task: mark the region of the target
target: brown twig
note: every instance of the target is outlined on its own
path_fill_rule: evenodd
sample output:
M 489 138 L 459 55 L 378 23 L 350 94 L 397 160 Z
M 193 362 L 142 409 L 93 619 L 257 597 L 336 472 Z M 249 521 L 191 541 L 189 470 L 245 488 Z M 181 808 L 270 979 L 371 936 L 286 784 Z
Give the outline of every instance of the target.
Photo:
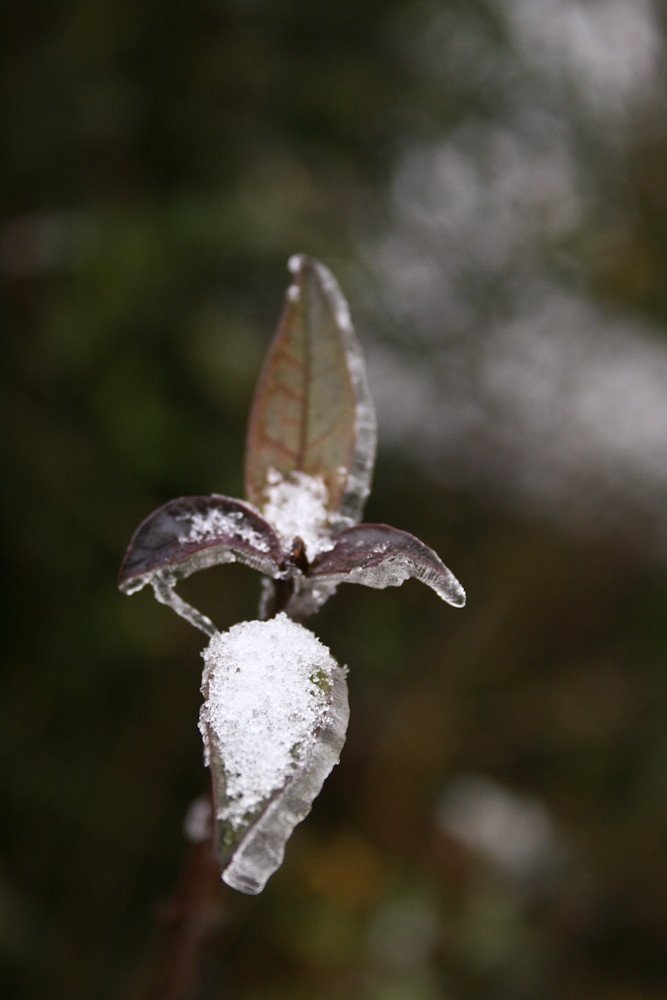
M 176 892 L 160 911 L 151 980 L 141 1000 L 195 1000 L 200 995 L 202 955 L 220 920 L 221 882 L 220 869 L 213 847 L 211 791 L 204 799 L 196 801 L 195 805 L 206 817 L 200 833 L 190 833 L 189 849 Z M 269 605 L 263 617 L 270 618 L 287 607 L 293 591 L 293 585 L 290 580 L 287 587 L 274 587 Z M 300 554 L 297 547 L 295 558 Z
M 142 1000 L 193 1000 L 201 994 L 201 968 L 203 951 L 220 921 L 221 884 L 219 867 L 213 851 L 211 837 L 207 836 L 202 839 L 192 839 L 176 892 L 170 901 L 164 905 L 158 917 L 159 923 L 151 978 Z

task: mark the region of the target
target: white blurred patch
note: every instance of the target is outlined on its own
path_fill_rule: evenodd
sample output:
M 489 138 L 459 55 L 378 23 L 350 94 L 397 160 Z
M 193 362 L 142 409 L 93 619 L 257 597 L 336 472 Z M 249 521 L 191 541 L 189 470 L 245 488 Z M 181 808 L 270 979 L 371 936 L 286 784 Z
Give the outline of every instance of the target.
M 524 304 L 525 312 L 492 325 L 484 334 L 431 353 L 426 359 L 406 365 L 405 358 L 379 345 L 369 354 L 371 379 L 384 443 L 396 444 L 437 481 L 474 490 L 502 505 L 525 506 L 585 531 L 611 533 L 662 560 L 667 554 L 667 347 L 640 324 L 607 319 L 591 304 L 556 287 L 542 287 L 543 299 Z
M 201 796 L 192 802 L 187 811 L 184 820 L 184 831 L 187 840 L 192 843 L 201 843 L 212 838 L 213 832 L 213 816 L 211 800 L 207 797 Z
M 564 851 L 553 822 L 545 806 L 535 798 L 508 791 L 499 784 L 481 776 L 463 775 L 453 780 L 446 789 L 439 804 L 437 820 L 442 830 L 462 843 L 475 853 L 481 854 L 513 878 L 520 880 L 530 880 L 550 874 L 562 864 Z
M 576 90 L 578 96 L 592 112 L 607 117 L 625 114 L 651 94 L 663 55 L 656 9 L 651 0 L 497 0 L 504 10 L 518 48 L 524 59 L 554 86 Z
M 393 330 L 393 344 L 381 337 L 368 349 L 370 382 L 378 411 L 382 443 L 397 447 L 436 480 L 478 493 L 485 501 L 547 514 L 572 527 L 608 533 L 660 558 L 667 556 L 667 345 L 661 332 L 627 314 L 605 314 L 583 290 L 579 258 L 583 238 L 606 254 L 634 227 L 631 201 L 605 201 L 609 191 L 627 185 L 627 153 L 633 132 L 664 103 L 664 49 L 656 7 L 650 0 L 493 0 L 508 25 L 508 38 L 502 42 L 479 11 L 462 14 L 434 4 L 418 25 L 405 33 L 412 58 L 426 76 L 477 88 L 490 114 L 470 117 L 439 136 L 405 146 L 397 159 L 388 193 L 390 223 L 365 245 L 367 263 L 377 276 L 379 294 L 372 313 Z

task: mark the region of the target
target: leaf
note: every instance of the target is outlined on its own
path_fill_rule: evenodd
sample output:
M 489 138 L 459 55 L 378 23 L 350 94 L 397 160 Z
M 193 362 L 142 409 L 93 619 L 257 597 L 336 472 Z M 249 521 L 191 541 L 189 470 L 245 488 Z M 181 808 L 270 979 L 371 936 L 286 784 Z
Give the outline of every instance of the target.
M 200 727 L 205 747 L 205 760 L 212 772 L 216 851 L 225 882 L 242 893 L 260 893 L 269 877 L 282 863 L 286 843 L 297 823 L 305 818 L 331 769 L 338 761 L 344 741 L 349 715 L 345 674 L 322 643 L 311 632 L 281 614 L 269 621 L 243 622 L 212 638 L 203 655 L 206 663 L 202 686 L 205 699 L 200 715 Z
M 290 259 L 294 280 L 288 289 L 282 317 L 258 383 L 250 415 L 246 451 L 245 486 L 247 499 L 261 510 L 266 500 L 271 469 L 287 481 L 294 472 L 321 478 L 328 490 L 328 509 L 337 526 L 358 522 L 370 485 L 375 455 L 376 427 L 374 410 L 367 384 L 362 353 L 350 321 L 348 306 L 332 274 L 320 263 L 301 254 Z
M 332 538 L 333 547 L 317 555 L 310 568 L 310 578 L 321 578 L 335 583 L 346 582 L 357 583 L 376 588 L 401 585 L 407 578 L 414 577 L 432 588 L 442 599 L 455 606 L 462 607 L 466 599 L 465 592 L 458 581 L 434 551 L 408 532 L 380 524 L 362 524 L 343 530 Z
M 119 586 L 127 594 L 134 593 L 150 582 L 157 598 L 206 633 L 213 635 L 215 628 L 208 618 L 189 605 L 174 593 L 174 584 L 198 570 L 229 562 L 242 562 L 274 578 L 280 577 L 285 556 L 273 528 L 247 504 L 221 496 L 214 495 L 209 497 L 189 497 L 168 502 L 146 518 L 133 535 L 120 569 Z

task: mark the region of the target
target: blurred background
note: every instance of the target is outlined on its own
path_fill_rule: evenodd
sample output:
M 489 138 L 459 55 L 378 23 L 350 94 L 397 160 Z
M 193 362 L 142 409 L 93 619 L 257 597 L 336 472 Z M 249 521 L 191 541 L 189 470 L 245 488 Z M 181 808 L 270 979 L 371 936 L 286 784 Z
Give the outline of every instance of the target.
M 4 657 L 0 695 L 0 997 L 140 998 L 151 980 L 157 925 L 184 863 L 184 813 L 208 782 L 197 726 L 202 637 L 144 591 L 129 600 L 116 590 L 117 567 L 137 523 L 162 501 L 193 493 L 241 494 L 245 423 L 255 380 L 280 312 L 291 252 L 319 256 L 338 276 L 366 353 L 381 430 L 377 472 L 365 516 L 412 531 L 436 549 L 469 591 L 467 609 L 456 612 L 415 582 L 385 592 L 343 586 L 310 625 L 350 671 L 351 723 L 343 756 L 263 895 L 248 899 L 221 885 L 217 924 L 205 951 L 196 1000 L 656 1000 L 667 997 L 667 180 L 666 15 L 660 0 L 354 0 L 317 4 L 303 0 L 96 0 L 2 3 L 0 283 L 5 304 L 2 377 L 6 423 Z M 223 628 L 256 615 L 257 574 L 235 565 L 196 575 L 182 590 Z

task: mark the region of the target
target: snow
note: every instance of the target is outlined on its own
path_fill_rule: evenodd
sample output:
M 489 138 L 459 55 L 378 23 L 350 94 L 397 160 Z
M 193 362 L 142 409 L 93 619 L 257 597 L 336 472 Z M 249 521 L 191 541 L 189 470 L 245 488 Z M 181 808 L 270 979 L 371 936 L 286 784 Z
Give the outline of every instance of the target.
M 279 788 L 312 747 L 315 733 L 327 709 L 334 662 L 326 647 L 308 630 L 281 614 L 272 620 L 243 622 L 232 627 L 229 632 L 215 634 L 203 654 L 206 665 L 203 682 L 206 700 L 201 713 L 200 727 L 206 744 L 212 739 L 219 748 L 226 775 L 226 802 L 218 804 L 219 816 L 239 828 L 265 799 Z M 211 747 L 206 745 L 207 764 L 211 757 Z
M 283 614 L 269 620 L 241 622 L 225 633 L 215 633 L 203 655 L 205 662 L 202 686 L 205 700 L 201 710 L 199 727 L 205 744 L 205 762 L 211 767 L 214 787 L 216 836 L 225 881 L 242 892 L 258 893 L 282 861 L 285 843 L 297 823 L 304 818 L 341 752 L 349 713 L 344 672 L 315 635 Z
M 267 473 L 266 501 L 261 513 L 273 526 L 286 548 L 290 549 L 294 538 L 298 535 L 304 542 L 308 558 L 312 560 L 316 554 L 331 547 L 329 536 L 328 490 L 321 476 L 312 476 L 300 471 L 292 473 L 287 480 L 272 466 Z
M 177 519 L 189 522 L 189 528 L 188 532 L 178 537 L 180 542 L 187 543 L 212 540 L 218 537 L 233 535 L 248 543 L 261 552 L 268 552 L 270 548 L 265 538 L 259 533 L 243 523 L 244 514 L 241 510 L 225 512 L 215 509 L 211 509 L 204 513 L 196 512 Z

